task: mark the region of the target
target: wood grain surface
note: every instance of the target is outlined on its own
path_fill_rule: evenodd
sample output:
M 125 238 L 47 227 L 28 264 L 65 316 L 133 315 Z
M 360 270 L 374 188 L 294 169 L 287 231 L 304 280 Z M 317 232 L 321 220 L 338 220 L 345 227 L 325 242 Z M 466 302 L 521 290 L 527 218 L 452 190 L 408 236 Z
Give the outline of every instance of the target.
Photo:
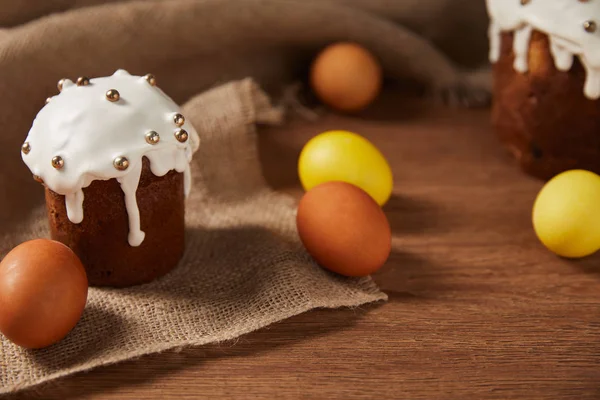
M 499 145 L 489 126 L 489 111 L 452 110 L 415 101 L 401 101 L 392 97 L 361 116 L 345 117 L 329 114 L 317 122 L 295 121 L 283 128 L 262 129 L 260 146 L 266 178 L 275 189 L 300 195 L 295 169 L 296 159 L 303 144 L 315 134 L 328 129 L 350 129 L 366 136 L 379 146 L 391 162 L 395 175 L 395 194 L 385 208 L 394 232 L 393 255 L 374 279 L 390 297 L 389 302 L 357 309 L 319 310 L 300 315 L 229 343 L 155 355 L 77 375 L 10 398 L 79 399 L 315 398 L 358 399 L 600 399 L 600 259 L 597 255 L 577 262 L 560 259 L 542 248 L 531 228 L 531 206 L 542 183 L 522 174 Z

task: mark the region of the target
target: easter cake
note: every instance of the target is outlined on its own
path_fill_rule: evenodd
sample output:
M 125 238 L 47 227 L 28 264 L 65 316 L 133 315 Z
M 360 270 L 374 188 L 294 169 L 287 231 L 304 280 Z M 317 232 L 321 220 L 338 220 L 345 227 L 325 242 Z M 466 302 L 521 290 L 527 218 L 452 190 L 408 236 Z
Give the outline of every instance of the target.
M 37 181 L 44 185 L 47 211 L 52 238 L 69 246 L 80 258 L 86 270 L 90 285 L 122 287 L 148 282 L 166 274 L 178 264 L 184 249 L 184 203 L 191 186 L 190 162 L 199 145 L 199 138 L 193 126 L 184 118 L 177 104 L 156 86 L 156 80 L 152 75 L 134 76 L 123 70 L 118 70 L 111 76 L 90 79 L 82 77 L 75 82 L 65 79 L 59 82 L 60 93 L 48 100 L 36 117 L 21 150 L 23 160 Z
M 514 155 L 524 172 L 542 179 L 547 179 L 566 170 L 580 168 L 600 173 L 600 26 L 600 0 L 487 0 L 488 13 L 490 17 L 489 35 L 490 43 L 490 59 L 493 64 L 494 86 L 494 103 L 492 111 L 492 123 L 501 141 Z

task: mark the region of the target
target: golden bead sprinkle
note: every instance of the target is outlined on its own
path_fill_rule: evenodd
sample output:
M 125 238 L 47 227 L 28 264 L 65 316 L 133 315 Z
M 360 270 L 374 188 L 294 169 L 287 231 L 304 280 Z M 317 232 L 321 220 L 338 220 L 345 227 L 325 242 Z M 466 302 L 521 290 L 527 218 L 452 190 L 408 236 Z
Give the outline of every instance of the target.
M 160 139 L 160 137 L 158 133 L 154 131 L 150 131 L 145 134 L 146 141 L 147 143 L 153 145 L 158 143 Z
M 188 134 L 186 130 L 182 129 L 179 129 L 175 131 L 174 135 L 177 141 L 181 142 L 182 143 L 186 142 L 188 139 Z
M 62 78 L 64 79 L 60 79 L 57 84 L 57 87 L 60 93 L 62 91 L 64 82 L 65 82 L 66 78 Z
M 590 33 L 594 33 L 597 29 L 597 25 L 595 21 L 589 20 L 584 22 L 583 26 L 586 32 Z
M 91 83 L 90 82 L 89 78 L 85 77 L 78 77 L 76 83 L 77 86 L 87 86 Z
M 111 89 L 106 92 L 106 99 L 110 101 L 111 102 L 117 102 L 120 98 L 120 93 L 115 89 Z
M 46 105 L 50 103 L 52 99 L 53 98 L 49 97 L 47 99 L 46 97 L 45 103 Z
M 29 142 L 24 142 L 22 145 L 21 150 L 24 154 L 28 154 L 31 150 L 31 146 L 30 146 Z
M 154 75 L 150 74 L 146 74 L 144 77 L 148 83 L 152 86 L 156 86 L 156 79 Z
M 179 113 L 178 113 L 173 116 L 173 120 L 176 126 L 180 127 L 184 125 L 185 121 L 185 119 L 183 115 Z
M 113 165 L 117 170 L 122 171 L 126 170 L 129 166 L 129 162 L 127 158 L 122 156 L 118 156 L 120 157 L 116 157 L 113 161 Z
M 56 156 L 52 158 L 51 162 L 52 166 L 56 169 L 61 169 L 63 168 L 65 163 L 62 157 L 60 156 Z
M 530 3 L 531 0 L 520 0 L 520 4 L 524 6 Z

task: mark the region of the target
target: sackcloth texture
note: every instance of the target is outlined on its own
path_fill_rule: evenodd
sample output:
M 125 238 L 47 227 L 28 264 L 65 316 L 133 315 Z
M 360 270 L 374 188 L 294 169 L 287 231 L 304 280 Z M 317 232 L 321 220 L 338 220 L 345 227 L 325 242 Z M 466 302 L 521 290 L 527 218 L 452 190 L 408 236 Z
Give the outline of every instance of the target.
M 186 252 L 177 269 L 153 283 L 126 289 L 91 289 L 84 317 L 64 341 L 43 350 L 26 351 L 0 338 L 0 393 L 12 392 L 80 371 L 160 351 L 227 340 L 314 308 L 352 306 L 386 299 L 370 279 L 346 279 L 320 269 L 304 251 L 295 233 L 295 200 L 270 190 L 263 179 L 257 151 L 256 124 L 279 124 L 285 119 L 282 108 L 273 106 L 278 91 L 306 71 L 307 63 L 318 49 L 334 41 L 349 40 L 364 44 L 379 58 L 387 76 L 394 78 L 410 77 L 439 89 L 459 85 L 461 78 L 451 61 L 429 42 L 436 38 L 480 36 L 448 27 L 448 14 L 467 15 L 454 5 L 475 3 L 470 0 L 435 0 L 446 5 L 436 10 L 437 22 L 420 21 L 426 2 L 410 0 L 410 8 L 399 5 L 404 2 L 345 0 L 157 0 L 153 1 L 99 0 L 0 0 L 0 257 L 23 240 L 49 236 L 43 202 L 43 190 L 20 159 L 20 146 L 45 98 L 57 93 L 56 82 L 62 78 L 106 76 L 121 68 L 135 75 L 155 74 L 159 86 L 179 104 L 201 135 L 201 146 L 192 163 L 194 185 L 186 207 Z M 474 48 L 463 40 L 458 49 Z M 476 26 L 457 20 L 460 26 Z
M 0 392 L 10 391 L 90 368 L 168 349 L 227 340 L 316 307 L 356 306 L 385 298 L 370 279 L 345 279 L 323 271 L 303 250 L 295 232 L 295 201 L 268 188 L 262 178 L 256 147 L 255 122 L 274 122 L 281 117 L 279 111 L 271 107 L 265 95 L 251 79 L 226 84 L 195 97 L 185 104 L 184 111 L 199 131 L 202 145 L 193 164 L 194 185 L 186 209 L 187 249 L 179 266 L 165 277 L 149 284 L 125 289 L 90 289 L 88 303 L 80 323 L 62 342 L 45 349 L 33 351 L 23 350 L 2 338 L 0 342 Z M 22 241 L 38 237 L 49 237 L 44 207 L 33 210 L 16 229 L 4 236 L 0 247 L 2 255 Z

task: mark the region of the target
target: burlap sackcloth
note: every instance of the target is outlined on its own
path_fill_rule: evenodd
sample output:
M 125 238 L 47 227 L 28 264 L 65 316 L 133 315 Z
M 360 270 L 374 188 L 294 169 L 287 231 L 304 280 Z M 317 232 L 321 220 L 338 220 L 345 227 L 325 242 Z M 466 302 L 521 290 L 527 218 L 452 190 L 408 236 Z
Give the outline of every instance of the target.
M 57 79 L 106 76 L 121 67 L 136 75 L 155 74 L 162 89 L 185 108 L 185 113 L 201 134 L 203 144 L 193 163 L 195 185 L 187 204 L 187 251 L 177 270 L 153 284 L 122 290 L 92 289 L 82 320 L 63 342 L 41 351 L 25 351 L 0 338 L 0 393 L 10 392 L 79 371 L 154 352 L 230 339 L 315 307 L 353 306 L 386 298 L 369 279 L 345 279 L 318 268 L 301 247 L 294 228 L 294 201 L 268 189 L 262 177 L 257 154 L 255 124 L 279 122 L 282 116 L 258 87 L 273 93 L 306 69 L 307 63 L 324 44 L 347 39 L 367 46 L 379 59 L 388 77 L 420 80 L 435 90 L 477 94 L 477 83 L 469 80 L 432 42 L 444 48 L 443 40 L 470 56 L 486 39 L 476 40 L 485 25 L 483 3 L 471 14 L 477 2 L 469 0 L 402 1 L 366 0 L 30 0 L 26 1 L 0 0 L 0 205 L 0 257 L 21 241 L 48 235 L 43 206 L 43 190 L 21 161 L 19 150 L 32 121 L 47 97 L 56 93 Z
M 215 88 L 190 100 L 184 107 L 185 114 L 199 131 L 202 145 L 193 162 L 193 190 L 186 204 L 187 250 L 178 268 L 155 283 L 124 289 L 90 289 L 88 302 L 82 320 L 62 342 L 46 349 L 33 351 L 24 350 L 0 338 L 0 393 L 12 391 L 87 369 L 177 347 L 198 345 L 230 339 L 316 307 L 354 306 L 387 298 L 370 279 L 347 279 L 327 272 L 315 264 L 303 249 L 296 235 L 294 200 L 268 189 L 262 177 L 257 151 L 255 123 L 277 122 L 281 112 L 271 106 L 267 97 L 252 80 L 246 79 Z M 0 251 L 3 255 L 15 245 L 27 239 L 49 236 L 43 207 L 33 210 L 18 228 L 1 239 Z

